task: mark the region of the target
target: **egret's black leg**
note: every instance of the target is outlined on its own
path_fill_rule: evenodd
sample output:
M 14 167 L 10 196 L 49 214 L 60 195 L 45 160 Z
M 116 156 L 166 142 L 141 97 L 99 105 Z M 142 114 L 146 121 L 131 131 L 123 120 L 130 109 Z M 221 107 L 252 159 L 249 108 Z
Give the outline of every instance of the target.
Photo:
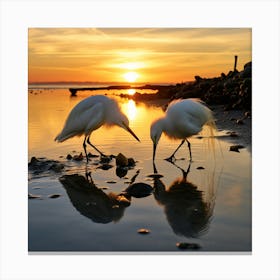
M 106 155 L 104 154 L 96 147 L 90 142 L 90 134 L 87 138 L 87 143 L 95 149 L 102 157 L 106 157 Z
M 174 152 L 170 157 L 165 159 L 166 160 L 172 162 L 173 162 L 174 158 L 175 160 L 175 155 L 176 153 L 179 149 L 184 143 L 186 140 L 185 139 L 183 140 L 182 141 L 175 151 Z
M 89 162 L 89 161 L 86 149 L 86 136 L 85 136 L 83 144 L 83 147 L 85 152 L 87 163 Z
M 186 139 L 186 140 L 188 144 L 189 151 L 190 157 L 190 161 L 192 161 L 192 155 L 191 150 L 191 146 L 190 142 Z

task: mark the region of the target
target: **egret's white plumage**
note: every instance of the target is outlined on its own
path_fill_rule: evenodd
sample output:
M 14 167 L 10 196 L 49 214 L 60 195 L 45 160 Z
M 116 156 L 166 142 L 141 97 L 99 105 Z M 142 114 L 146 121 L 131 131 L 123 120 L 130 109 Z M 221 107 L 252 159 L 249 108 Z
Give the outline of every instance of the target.
M 204 125 L 208 125 L 212 128 L 215 127 L 215 124 L 212 112 L 201 100 L 197 99 L 186 99 L 182 100 L 178 100 L 171 102 L 167 108 L 165 116 L 157 120 L 152 123 L 150 131 L 150 135 L 154 145 L 153 156 L 154 161 L 157 144 L 163 132 L 165 134 L 169 137 L 175 139 L 182 139 L 182 142 L 172 155 L 167 159 L 172 161 L 176 152 L 186 140 L 189 148 L 190 155 L 190 159 L 192 158 L 190 144 L 187 138 L 191 136 L 199 133 L 202 129 Z
M 121 111 L 117 102 L 113 99 L 106 96 L 100 95 L 95 95 L 87 98 L 78 103 L 72 110 L 68 116 L 61 132 L 56 136 L 55 141 L 62 142 L 72 137 L 77 136 L 85 135 L 84 143 L 83 144 L 87 159 L 88 160 L 86 149 L 86 142 L 94 148 L 102 155 L 103 155 L 96 147 L 92 145 L 89 139 L 92 132 L 98 129 L 103 125 L 110 126 L 116 125 L 121 127 L 126 130 L 130 133 L 139 141 L 138 137 L 135 134 L 129 127 L 129 123 L 128 119 Z

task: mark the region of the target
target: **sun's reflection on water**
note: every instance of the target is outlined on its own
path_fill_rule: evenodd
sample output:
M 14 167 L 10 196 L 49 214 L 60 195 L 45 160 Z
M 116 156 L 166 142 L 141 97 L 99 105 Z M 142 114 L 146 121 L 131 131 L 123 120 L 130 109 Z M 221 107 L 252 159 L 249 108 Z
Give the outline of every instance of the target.
M 126 103 L 122 103 L 122 109 L 123 111 L 127 116 L 130 121 L 134 120 L 136 117 L 138 112 L 136 111 L 138 111 L 134 100 L 128 100 L 128 102 Z

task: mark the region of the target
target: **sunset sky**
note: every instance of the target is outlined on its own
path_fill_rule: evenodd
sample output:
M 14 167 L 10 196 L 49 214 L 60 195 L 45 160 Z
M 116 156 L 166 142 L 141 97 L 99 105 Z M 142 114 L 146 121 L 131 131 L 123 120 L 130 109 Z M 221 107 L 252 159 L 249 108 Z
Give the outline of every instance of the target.
M 69 82 L 106 82 L 173 83 L 189 81 L 193 80 L 195 75 L 203 77 L 214 77 L 233 69 L 234 55 L 238 55 L 238 62 L 237 69 L 241 71 L 245 63 L 251 61 L 251 28 L 206 28 L 202 29 L 184 28 L 79 28 L 30 28 L 28 36 L 28 64 L 29 83 L 40 82 L 56 82 L 60 81 Z

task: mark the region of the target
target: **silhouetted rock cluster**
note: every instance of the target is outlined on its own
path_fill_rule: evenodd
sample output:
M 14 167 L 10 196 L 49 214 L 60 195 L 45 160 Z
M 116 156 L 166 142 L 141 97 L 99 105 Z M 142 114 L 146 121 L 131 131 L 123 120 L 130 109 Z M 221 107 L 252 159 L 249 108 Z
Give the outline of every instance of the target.
M 241 71 L 230 71 L 226 74 L 222 73 L 219 77 L 211 78 L 203 78 L 199 76 L 195 76 L 195 81 L 187 83 L 182 83 L 171 86 L 161 87 L 155 95 L 147 94 L 136 94 L 130 98 L 137 100 L 155 100 L 165 98 L 172 100 L 182 98 L 182 99 L 189 98 L 199 98 L 211 105 L 225 105 L 225 110 L 238 109 L 244 109 L 249 110 L 251 109 L 252 87 L 251 76 L 252 78 L 252 62 L 249 62 L 244 65 L 244 69 Z
M 185 84 L 178 86 L 178 91 L 170 99 L 187 98 L 195 97 L 200 98 L 208 104 L 224 104 L 226 109 L 251 109 L 251 99 L 252 87 L 251 83 L 252 69 L 252 63 L 250 62 L 244 65 L 244 70 L 240 72 L 236 71 L 230 71 L 226 76 L 223 72 L 220 77 L 210 78 L 202 78 L 198 76 L 195 76 L 195 81 L 189 84 Z

